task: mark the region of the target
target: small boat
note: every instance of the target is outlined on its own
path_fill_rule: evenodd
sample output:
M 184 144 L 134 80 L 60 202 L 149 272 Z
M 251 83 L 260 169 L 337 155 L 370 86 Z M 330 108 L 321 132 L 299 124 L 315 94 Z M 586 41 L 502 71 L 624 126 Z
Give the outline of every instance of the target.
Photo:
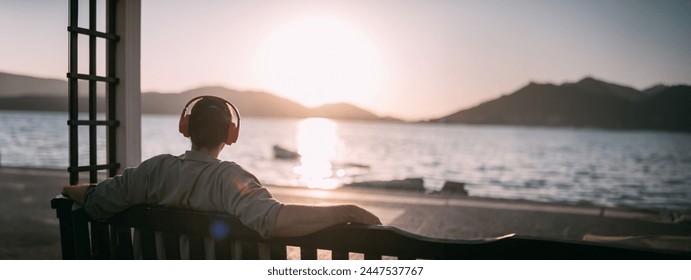
M 277 159 L 296 159 L 300 157 L 299 153 L 289 150 L 278 145 L 274 145 L 273 148 L 274 153 L 274 157 Z

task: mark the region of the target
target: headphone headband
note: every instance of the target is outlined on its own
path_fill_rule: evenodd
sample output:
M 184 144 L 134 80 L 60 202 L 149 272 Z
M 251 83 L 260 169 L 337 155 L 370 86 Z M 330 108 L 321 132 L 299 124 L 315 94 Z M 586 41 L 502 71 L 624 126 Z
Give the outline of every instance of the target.
M 186 137 L 190 137 L 189 128 L 189 120 L 191 113 L 187 114 L 189 106 L 203 99 L 215 99 L 224 103 L 231 109 L 227 112 L 230 114 L 230 122 L 228 126 L 227 136 L 224 142 L 229 145 L 235 143 L 239 137 L 240 121 L 240 114 L 238 109 L 230 102 L 222 98 L 215 96 L 210 96 L 207 95 L 203 96 L 198 96 L 190 100 L 184 107 L 180 117 L 179 126 L 179 132 L 183 134 Z M 234 114 L 237 120 L 237 125 L 233 120 L 233 116 Z M 191 107 L 189 110 L 191 111 Z

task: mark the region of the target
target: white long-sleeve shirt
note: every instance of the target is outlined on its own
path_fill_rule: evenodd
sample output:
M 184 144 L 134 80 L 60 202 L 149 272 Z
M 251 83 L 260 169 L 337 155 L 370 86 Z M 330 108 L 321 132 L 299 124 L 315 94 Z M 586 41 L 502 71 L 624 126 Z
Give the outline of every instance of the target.
M 200 152 L 188 151 L 181 156 L 163 155 L 156 156 L 143 162 L 138 167 L 125 169 L 122 174 L 103 181 L 86 192 L 84 207 L 87 213 L 96 220 L 104 220 L 134 205 L 142 204 L 181 208 L 203 211 L 224 212 L 235 216 L 248 227 L 255 230 L 263 237 L 269 237 L 273 234 L 277 215 L 282 204 L 273 198 L 266 188 L 262 186 L 257 178 L 235 163 L 220 160 Z

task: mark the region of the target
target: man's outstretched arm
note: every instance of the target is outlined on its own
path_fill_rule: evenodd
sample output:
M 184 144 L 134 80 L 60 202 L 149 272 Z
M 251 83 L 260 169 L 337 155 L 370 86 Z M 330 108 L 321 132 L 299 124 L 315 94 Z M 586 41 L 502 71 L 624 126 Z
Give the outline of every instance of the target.
M 379 218 L 370 212 L 356 205 L 315 206 L 291 204 L 287 204 L 282 206 L 278 213 L 273 236 L 281 236 L 285 237 L 294 236 L 300 236 L 308 234 L 339 224 L 354 223 L 376 225 L 381 225 Z

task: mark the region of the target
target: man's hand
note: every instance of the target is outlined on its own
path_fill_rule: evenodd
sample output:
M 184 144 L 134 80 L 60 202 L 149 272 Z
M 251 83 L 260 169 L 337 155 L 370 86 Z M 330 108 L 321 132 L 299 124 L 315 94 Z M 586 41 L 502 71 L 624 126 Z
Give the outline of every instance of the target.
M 81 184 L 67 186 L 63 188 L 62 194 L 70 198 L 79 204 L 83 205 L 84 203 L 85 196 L 86 190 L 93 184 L 83 183 L 79 183 Z
M 359 206 L 355 205 L 345 205 L 346 209 L 346 213 L 347 213 L 351 216 L 346 219 L 348 223 L 362 224 L 373 225 L 380 225 L 382 224 L 380 220 L 377 216 L 365 209 Z

